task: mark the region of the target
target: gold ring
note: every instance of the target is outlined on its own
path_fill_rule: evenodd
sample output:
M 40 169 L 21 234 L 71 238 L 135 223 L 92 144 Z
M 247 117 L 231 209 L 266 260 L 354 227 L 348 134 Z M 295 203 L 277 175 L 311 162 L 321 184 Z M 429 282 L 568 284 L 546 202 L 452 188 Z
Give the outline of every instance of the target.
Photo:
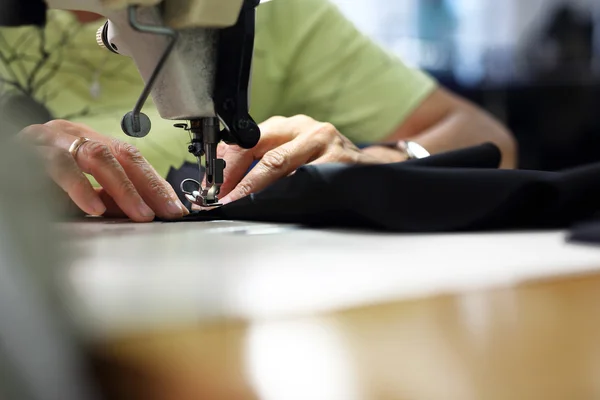
M 83 137 L 79 137 L 71 144 L 68 151 L 73 156 L 71 157 L 76 158 L 77 154 L 78 151 L 83 144 L 89 141 L 90 141 L 90 139 Z

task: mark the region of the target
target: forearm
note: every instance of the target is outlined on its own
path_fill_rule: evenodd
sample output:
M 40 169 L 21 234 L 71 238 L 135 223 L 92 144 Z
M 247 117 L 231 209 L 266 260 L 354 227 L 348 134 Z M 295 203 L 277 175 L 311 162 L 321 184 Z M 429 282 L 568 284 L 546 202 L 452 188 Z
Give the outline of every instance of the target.
M 476 106 L 442 89 L 438 89 L 391 135 L 385 141 L 404 140 L 411 140 L 420 144 L 432 154 L 473 146 L 488 142 L 496 144 L 502 153 L 501 168 L 515 168 L 517 164 L 517 146 L 512 134 L 499 122 L 495 118 Z M 397 152 L 376 146 L 364 150 L 366 152 L 390 162 L 402 161 L 402 155 Z
M 500 167 L 509 169 L 517 167 L 517 145 L 511 133 L 492 117 L 479 110 L 460 109 L 452 113 L 432 127 L 408 139 L 412 140 L 420 144 L 432 154 L 479 145 L 488 142 L 494 143 L 500 149 L 502 157 Z

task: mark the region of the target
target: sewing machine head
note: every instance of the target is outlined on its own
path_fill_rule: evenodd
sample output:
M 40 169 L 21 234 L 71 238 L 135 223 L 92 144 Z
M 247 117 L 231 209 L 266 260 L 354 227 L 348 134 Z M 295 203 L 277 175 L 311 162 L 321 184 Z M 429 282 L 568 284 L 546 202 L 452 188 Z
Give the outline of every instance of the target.
M 108 19 L 98 30 L 97 38 L 98 44 L 110 51 L 132 58 L 147 85 L 133 109 L 123 117 L 121 127 L 128 136 L 144 137 L 152 130 L 149 118 L 140 111 L 150 94 L 162 118 L 186 122 L 174 125 L 191 133 L 192 140 L 188 149 L 199 161 L 205 157 L 205 186 L 193 179 L 182 182 L 182 189 L 190 201 L 201 206 L 217 206 L 220 187 L 223 182 L 224 161 L 217 158 L 217 146 L 220 140 L 246 148 L 254 147 L 260 139 L 260 130 L 248 112 L 248 91 L 254 42 L 255 10 L 261 0 L 46 0 L 9 0 L 5 7 L 12 11 L 0 18 L 0 25 L 44 24 L 46 8 L 87 11 L 103 15 Z

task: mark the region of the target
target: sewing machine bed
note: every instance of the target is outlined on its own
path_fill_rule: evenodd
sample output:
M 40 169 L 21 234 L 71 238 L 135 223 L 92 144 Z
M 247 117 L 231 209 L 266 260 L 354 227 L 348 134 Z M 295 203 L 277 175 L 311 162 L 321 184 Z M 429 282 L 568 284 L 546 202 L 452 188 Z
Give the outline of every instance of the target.
M 315 313 L 492 287 L 503 287 L 534 280 L 600 271 L 600 248 L 573 245 L 566 242 L 563 231 L 418 235 L 307 229 L 291 225 L 225 221 L 139 224 L 91 218 L 85 221 L 64 224 L 65 231 L 72 235 L 71 244 L 77 255 L 68 266 L 68 284 L 72 291 L 74 312 L 91 335 L 103 337 L 168 326 L 226 319 L 266 318 Z

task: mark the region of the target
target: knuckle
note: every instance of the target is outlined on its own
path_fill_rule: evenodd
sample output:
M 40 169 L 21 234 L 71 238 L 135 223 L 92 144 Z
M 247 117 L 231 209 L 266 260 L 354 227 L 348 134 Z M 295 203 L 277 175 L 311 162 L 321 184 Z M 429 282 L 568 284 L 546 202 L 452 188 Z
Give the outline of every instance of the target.
M 99 142 L 93 141 L 89 141 L 84 144 L 81 149 L 86 156 L 93 160 L 99 160 L 103 161 L 110 160 L 113 158 L 110 148 L 104 144 Z
M 321 130 L 322 129 L 328 132 L 335 133 L 337 132 L 337 130 L 333 124 L 329 122 L 322 122 L 318 124 Z
M 340 136 L 336 128 L 332 124 L 328 123 L 319 123 L 315 128 L 312 133 L 313 139 L 322 145 L 329 145 L 337 143 L 335 142 L 341 140 Z
M 289 157 L 285 153 L 277 149 L 275 149 L 268 152 L 263 156 L 262 161 L 263 164 L 267 169 L 275 171 L 282 170 L 286 170 L 290 162 Z
M 265 121 L 265 123 L 274 122 L 280 122 L 287 119 L 288 118 L 278 115 L 277 116 L 273 116 L 269 118 Z
M 121 141 L 117 139 L 111 139 L 111 146 L 114 150 L 114 152 L 118 157 L 122 157 L 126 159 L 130 160 L 138 164 L 145 163 L 145 160 L 140 151 L 134 146 L 128 143 Z
M 68 121 L 63 119 L 57 119 L 46 122 L 44 125 L 45 126 L 52 129 L 64 129 L 65 127 L 69 127 L 73 124 Z
M 299 115 L 293 115 L 295 116 L 289 118 L 290 123 L 293 125 L 300 127 L 304 127 L 311 126 L 318 123 L 315 119 L 312 118 L 307 115 L 301 114 L 297 114 Z
M 45 128 L 58 132 L 62 132 L 71 134 L 77 136 L 88 134 L 93 132 L 89 127 L 83 124 L 70 121 L 62 119 L 56 119 L 46 122 L 44 125 Z
M 338 162 L 347 163 L 358 163 L 360 158 L 359 159 L 360 153 L 353 151 L 345 151 L 341 149 L 340 149 L 334 153 Z
M 84 131 L 92 131 L 92 129 L 88 126 L 83 123 L 69 121 L 65 121 L 68 125 L 74 128 L 77 128 Z
M 328 122 L 323 122 L 325 123 L 319 123 L 316 128 L 316 130 L 325 136 L 331 138 L 339 137 L 339 134 L 337 130 L 334 125 Z
M 323 155 L 317 162 L 322 164 L 329 163 L 336 163 L 353 164 L 358 162 L 357 156 L 354 152 L 350 152 L 344 151 L 340 149 L 335 149 Z
M 345 138 L 341 135 L 335 135 L 334 137 L 330 139 L 329 144 L 339 149 L 346 149 L 349 147 L 347 142 Z
M 265 136 L 277 130 L 287 123 L 285 122 L 289 120 L 289 119 L 285 117 L 281 116 L 273 116 L 262 122 L 259 126 L 261 130 L 261 140 L 263 140 Z
M 235 191 L 237 191 L 239 195 L 239 197 L 245 197 L 251 194 L 252 192 L 252 188 L 250 184 L 246 182 L 240 182 L 236 188 Z
M 152 175 L 148 175 L 148 181 L 147 186 L 150 193 L 153 197 L 158 197 L 167 200 L 170 198 L 170 194 L 166 187 L 165 182 L 157 177 Z
M 314 119 L 304 114 L 299 114 L 290 118 L 290 119 L 299 124 L 305 124 L 317 122 Z

